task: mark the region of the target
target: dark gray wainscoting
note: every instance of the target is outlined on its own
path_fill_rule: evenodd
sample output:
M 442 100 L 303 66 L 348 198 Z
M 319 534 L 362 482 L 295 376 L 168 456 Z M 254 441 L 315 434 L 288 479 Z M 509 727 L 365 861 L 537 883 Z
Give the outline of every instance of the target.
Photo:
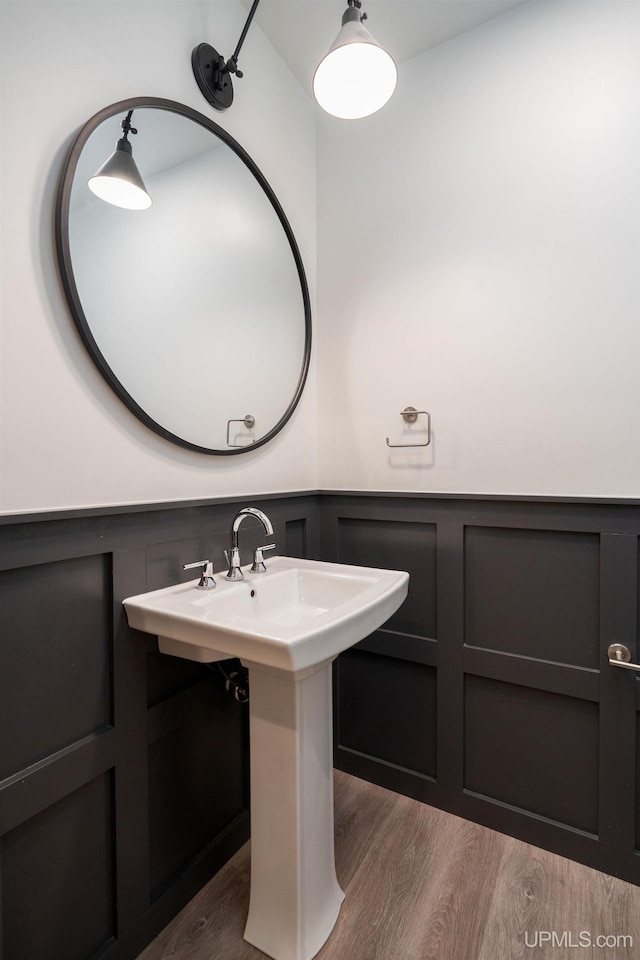
M 606 651 L 611 642 L 625 643 L 638 661 L 640 503 L 636 501 L 588 501 L 324 494 L 320 504 L 321 553 L 324 559 L 408 570 L 411 576 L 408 601 L 383 628 L 338 659 L 335 671 L 336 765 L 342 770 L 640 884 L 640 675 L 609 666 Z
M 128 628 L 121 601 L 127 596 L 194 577 L 181 564 L 210 557 L 219 571 L 232 517 L 240 506 L 250 503 L 264 509 L 273 521 L 278 552 L 298 555 L 316 551 L 316 497 L 302 495 L 0 518 L 0 957 L 4 960 L 122 960 L 132 959 L 249 837 L 247 709 L 228 695 L 218 670 L 158 654 L 156 639 Z M 260 525 L 247 522 L 239 533 L 243 560 L 265 536 Z
M 181 564 L 209 556 L 221 570 L 231 519 L 238 508 L 252 502 L 272 517 L 279 552 L 410 571 L 409 600 L 383 628 L 338 659 L 335 672 L 336 765 L 351 773 L 640 884 L 640 684 L 635 673 L 609 667 L 605 652 L 610 642 L 625 642 L 638 661 L 640 503 L 312 492 L 288 495 L 0 518 L 0 960 L 131 960 L 249 836 L 247 711 L 227 694 L 217 670 L 158 654 L 155 638 L 128 629 L 121 603 L 126 596 L 191 578 Z M 261 526 L 246 524 L 240 534 L 244 559 L 263 538 Z

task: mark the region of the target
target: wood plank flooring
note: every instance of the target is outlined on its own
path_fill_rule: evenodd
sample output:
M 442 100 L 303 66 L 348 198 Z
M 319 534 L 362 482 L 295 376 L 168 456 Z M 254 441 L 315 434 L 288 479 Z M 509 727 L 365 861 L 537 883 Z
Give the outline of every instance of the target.
M 640 956 L 640 888 L 350 776 L 335 771 L 336 863 L 338 878 L 346 896 L 337 925 L 317 960 L 597 960 L 637 960 Z M 141 954 L 137 960 L 264 960 L 265 955 L 242 940 L 248 904 L 250 872 L 250 846 L 248 842 Z

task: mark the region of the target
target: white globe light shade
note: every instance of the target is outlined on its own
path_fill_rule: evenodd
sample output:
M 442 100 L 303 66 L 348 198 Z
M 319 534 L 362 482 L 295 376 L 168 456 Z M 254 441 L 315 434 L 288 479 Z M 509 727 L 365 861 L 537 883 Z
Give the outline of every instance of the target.
M 314 96 L 321 107 L 334 116 L 344 119 L 355 119 L 370 115 L 386 104 L 394 92 L 397 81 L 397 69 L 394 60 L 373 38 L 358 20 L 345 23 L 328 53 L 317 67 L 313 81 Z

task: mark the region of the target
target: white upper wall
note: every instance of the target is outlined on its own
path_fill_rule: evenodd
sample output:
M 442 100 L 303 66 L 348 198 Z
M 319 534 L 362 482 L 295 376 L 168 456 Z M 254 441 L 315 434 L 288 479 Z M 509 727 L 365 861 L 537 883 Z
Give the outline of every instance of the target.
M 203 40 L 231 53 L 247 14 L 237 0 L 42 0 L 2 0 L 2 194 L 0 356 L 0 513 L 325 488 L 555 495 L 638 496 L 640 476 L 640 356 L 638 315 L 640 232 L 640 3 L 615 0 L 531 0 L 518 9 L 402 65 L 397 94 L 379 115 L 350 124 L 320 114 L 254 23 L 243 48 L 244 79 L 237 83 L 233 109 L 219 115 L 202 99 L 191 73 L 190 49 Z M 137 421 L 104 383 L 80 342 L 61 294 L 54 264 L 51 227 L 54 193 L 61 163 L 76 131 L 104 105 L 138 94 L 165 97 L 190 105 L 227 128 L 253 156 L 280 198 L 301 247 L 315 308 L 316 193 L 315 117 L 318 121 L 318 204 L 319 294 L 311 375 L 300 405 L 282 434 L 264 448 L 233 458 L 208 457 L 168 444 Z M 405 433 L 399 412 L 407 404 L 432 411 L 434 440 L 425 450 L 389 450 L 384 443 L 411 440 L 424 423 Z M 316 398 L 315 363 L 321 374 Z
M 354 123 L 324 118 L 318 124 L 318 202 L 320 481 L 325 488 L 536 495 L 639 496 L 640 487 L 640 3 L 614 0 L 532 0 L 511 12 L 403 64 L 395 97 L 378 115 Z M 432 412 L 433 440 L 426 449 L 390 450 L 384 442 L 425 441 L 423 416 L 409 432 L 398 414 L 407 405 Z
M 281 201 L 300 247 L 315 307 L 315 107 L 254 23 L 242 51 L 244 78 L 235 82 L 236 99 L 229 112 L 218 114 L 201 96 L 191 70 L 191 49 L 201 42 L 212 43 L 228 56 L 234 51 L 247 11 L 235 0 L 135 0 L 131 2 L 72 0 L 2 0 L 1 106 L 2 215 L 0 349 L 0 513 L 312 489 L 317 487 L 316 397 L 314 361 L 302 401 L 283 431 L 267 446 L 237 457 L 206 456 L 172 445 L 150 431 L 129 412 L 101 378 L 80 341 L 61 294 L 53 258 L 52 221 L 55 188 L 63 159 L 78 129 L 103 106 L 134 96 L 157 96 L 185 103 L 224 126 L 253 157 Z

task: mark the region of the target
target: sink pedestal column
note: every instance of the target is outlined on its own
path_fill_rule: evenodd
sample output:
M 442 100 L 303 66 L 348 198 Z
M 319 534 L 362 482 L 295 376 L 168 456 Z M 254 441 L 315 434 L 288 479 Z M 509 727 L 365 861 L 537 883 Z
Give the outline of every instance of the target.
M 310 960 L 321 948 L 334 928 L 344 895 L 336 880 L 334 853 L 331 660 L 309 670 L 286 674 L 243 661 L 250 670 L 251 810 L 251 887 L 249 912 L 244 937 L 250 943 L 277 960 Z

